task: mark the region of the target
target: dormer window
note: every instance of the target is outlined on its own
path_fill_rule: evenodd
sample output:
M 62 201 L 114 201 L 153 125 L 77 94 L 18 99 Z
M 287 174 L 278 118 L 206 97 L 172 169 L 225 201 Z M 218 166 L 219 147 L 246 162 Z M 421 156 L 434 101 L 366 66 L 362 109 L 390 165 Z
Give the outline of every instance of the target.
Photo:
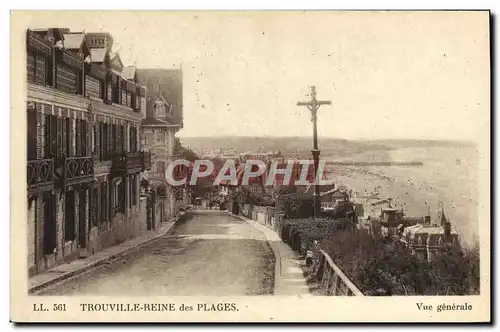
M 166 107 L 165 103 L 161 100 L 157 100 L 155 103 L 156 115 L 158 117 L 166 117 Z

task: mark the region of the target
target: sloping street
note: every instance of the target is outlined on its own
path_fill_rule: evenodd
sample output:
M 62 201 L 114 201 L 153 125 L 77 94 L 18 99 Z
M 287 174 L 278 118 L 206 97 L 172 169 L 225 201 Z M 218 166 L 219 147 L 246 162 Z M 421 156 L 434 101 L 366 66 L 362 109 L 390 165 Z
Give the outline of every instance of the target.
M 65 295 L 156 296 L 161 295 L 184 296 L 197 295 L 201 296 L 220 295 L 264 295 L 273 293 L 275 258 L 270 246 L 262 234 L 252 226 L 223 212 L 208 211 L 190 212 L 185 221 L 177 225 L 175 231 L 172 235 L 162 237 L 128 255 L 119 257 L 98 268 L 42 290 L 36 295 Z

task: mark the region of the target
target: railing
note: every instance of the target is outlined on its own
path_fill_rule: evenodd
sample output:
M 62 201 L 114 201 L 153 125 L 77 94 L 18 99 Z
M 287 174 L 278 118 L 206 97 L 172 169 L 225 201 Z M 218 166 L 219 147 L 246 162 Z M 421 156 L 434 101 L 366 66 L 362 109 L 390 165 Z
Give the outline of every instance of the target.
M 336 296 L 364 296 L 362 292 L 348 279 L 338 266 L 336 266 L 330 256 L 320 248 L 319 244 L 315 240 L 312 250 L 312 262 L 310 270 L 312 277 L 317 279 L 320 283 L 321 292 L 325 295 Z
M 92 181 L 94 173 L 94 167 L 93 158 L 88 156 L 82 157 L 71 157 L 65 158 L 64 163 L 64 175 L 65 185 L 72 185 Z
M 143 161 L 142 156 L 140 152 L 127 152 L 125 153 L 115 154 L 113 157 L 112 166 L 112 170 L 120 175 L 124 175 L 136 173 L 141 172 L 143 168 Z
M 141 152 L 142 163 L 143 165 L 143 170 L 150 170 L 152 166 L 151 156 L 151 152 L 148 152 L 145 151 Z
M 312 262 L 310 266 L 310 275 L 320 283 L 320 290 L 322 294 L 333 296 L 365 296 L 349 279 L 333 261 L 329 255 L 321 249 L 317 241 L 315 240 L 311 249 L 312 255 Z M 276 208 L 270 207 L 257 206 L 250 204 L 241 204 L 239 213 L 244 216 L 273 229 L 281 238 L 281 234 L 284 220 L 284 215 L 276 212 Z M 232 200 L 228 209 L 231 211 Z
M 54 159 L 43 159 L 41 160 L 29 160 L 27 164 L 27 183 L 29 191 L 37 190 L 46 188 L 47 189 L 52 189 L 54 184 Z

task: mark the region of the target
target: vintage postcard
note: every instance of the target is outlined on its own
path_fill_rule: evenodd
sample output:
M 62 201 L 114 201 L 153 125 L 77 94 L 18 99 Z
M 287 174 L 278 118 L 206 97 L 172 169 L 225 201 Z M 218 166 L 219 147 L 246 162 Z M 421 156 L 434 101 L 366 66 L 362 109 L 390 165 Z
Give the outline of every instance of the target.
M 17 322 L 490 322 L 490 12 L 484 11 L 15 11 L 11 12 L 11 153 L 11 320 Z

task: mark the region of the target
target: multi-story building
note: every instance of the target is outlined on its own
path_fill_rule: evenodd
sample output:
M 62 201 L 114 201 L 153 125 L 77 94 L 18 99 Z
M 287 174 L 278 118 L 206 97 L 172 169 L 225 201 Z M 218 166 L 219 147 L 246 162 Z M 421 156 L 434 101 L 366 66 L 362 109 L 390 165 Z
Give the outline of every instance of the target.
M 111 53 L 112 37 L 106 33 L 73 33 L 66 29 L 27 30 L 27 170 L 28 222 L 28 268 L 30 276 L 60 263 L 91 254 L 135 236 L 145 228 L 142 222 L 145 218 L 140 196 L 140 173 L 150 168 L 150 155 L 139 150 L 139 134 L 142 117 L 141 102 L 145 96 L 145 89 L 133 81 L 125 79 L 121 75 L 123 66 L 118 55 Z
M 435 255 L 453 245 L 460 246 L 459 242 L 458 233 L 453 229 L 444 212 L 442 207 L 439 218 L 440 222 L 439 225 L 435 223 L 431 224 L 430 217 L 426 217 L 423 223 L 418 223 L 412 226 L 404 228 L 401 235 L 401 241 L 404 242 L 413 254 L 422 260 L 432 261 Z
M 175 135 L 183 126 L 183 92 L 182 69 L 136 69 L 135 73 L 137 80 L 147 88 L 146 107 L 145 117 L 142 121 L 141 133 L 144 144 L 150 148 L 152 157 L 152 169 L 144 175 L 150 190 L 155 193 L 156 200 L 152 205 L 152 212 L 148 214 L 148 221 L 154 225 L 167 221 L 177 214 L 181 204 L 185 202 L 185 198 L 187 191 L 187 186 L 179 187 L 171 187 L 166 180 L 166 171 L 169 164 L 174 160 Z

